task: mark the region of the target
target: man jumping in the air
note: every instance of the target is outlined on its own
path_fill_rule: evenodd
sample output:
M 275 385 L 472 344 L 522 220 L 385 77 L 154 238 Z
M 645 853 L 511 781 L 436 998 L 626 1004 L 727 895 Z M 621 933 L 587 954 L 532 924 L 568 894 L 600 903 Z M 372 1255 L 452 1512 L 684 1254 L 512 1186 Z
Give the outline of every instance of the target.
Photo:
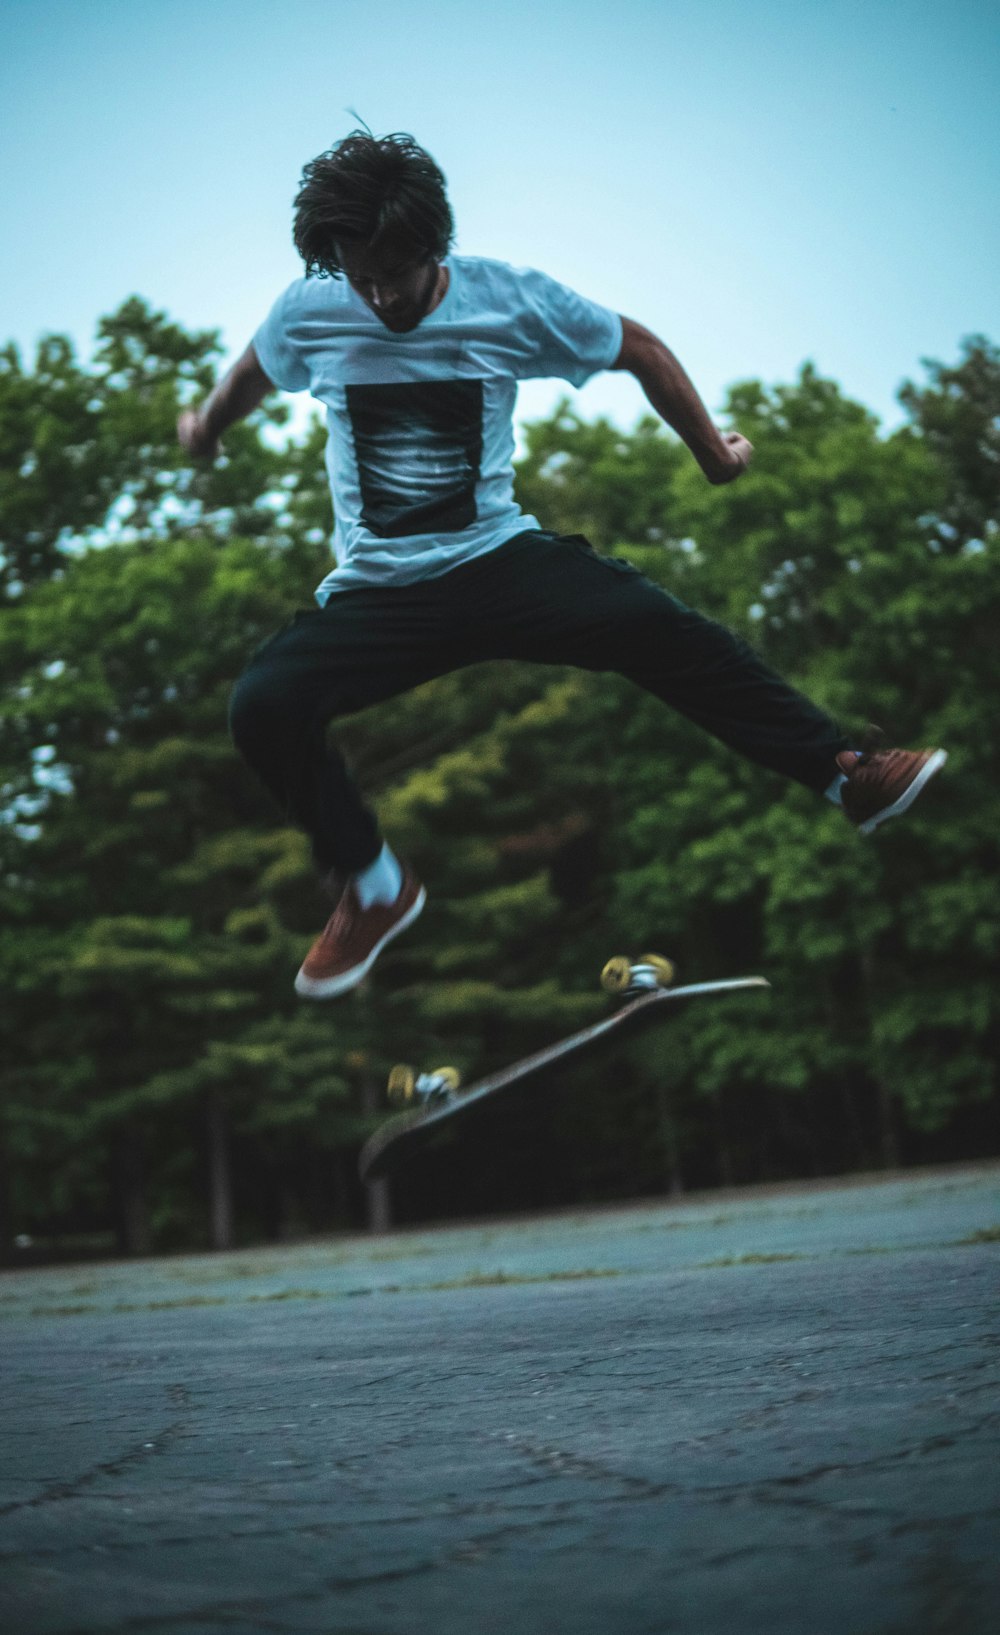
M 636 378 L 656 412 L 680 435 L 711 484 L 730 483 L 747 468 L 753 448 L 738 432 L 720 433 L 678 360 L 655 334 L 534 271 L 449 253 L 454 224 L 441 171 L 412 138 L 355 132 L 306 167 L 295 207 L 294 238 L 307 272 L 279 298 L 254 340 L 199 410 L 180 415 L 178 437 L 191 456 L 213 457 L 224 429 L 256 408 L 271 389 L 310 390 L 327 408 L 336 565 L 316 591 L 317 609 L 301 614 L 255 656 L 234 690 L 230 722 L 237 747 L 289 817 L 309 834 L 317 867 L 340 896 L 295 980 L 299 994 L 324 999 L 355 987 L 388 941 L 414 921 L 425 903 L 424 889 L 387 847 L 326 730 L 329 722 L 459 667 L 501 657 L 622 673 L 747 758 L 833 799 L 863 833 L 906 808 L 946 759 L 943 750 L 859 752 L 826 714 L 767 668 L 744 641 L 669 595 L 621 560 L 602 558 L 580 537 L 547 533 L 513 501 L 512 418 L 519 379 L 557 376 L 578 386 L 599 369 L 626 370 Z

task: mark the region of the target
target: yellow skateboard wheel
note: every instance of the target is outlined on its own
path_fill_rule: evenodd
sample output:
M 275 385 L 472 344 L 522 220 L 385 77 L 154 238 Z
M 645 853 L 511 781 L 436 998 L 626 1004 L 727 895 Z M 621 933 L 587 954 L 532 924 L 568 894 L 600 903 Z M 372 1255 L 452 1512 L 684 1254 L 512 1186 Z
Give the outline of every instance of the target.
M 443 1066 L 432 1070 L 431 1077 L 439 1081 L 442 1086 L 451 1092 L 458 1089 L 461 1083 L 461 1075 L 458 1069 L 452 1066 Z
M 398 1106 L 405 1106 L 413 1100 L 415 1092 L 416 1075 L 412 1067 L 404 1064 L 396 1064 L 390 1071 L 387 1084 L 387 1093 L 390 1104 Z
M 626 956 L 613 956 L 605 965 L 601 973 L 601 985 L 605 992 L 616 994 L 626 991 L 630 984 L 632 965 L 630 959 Z
M 667 957 L 653 953 L 648 953 L 640 956 L 638 963 L 652 967 L 656 974 L 658 986 L 665 987 L 670 986 L 676 975 L 676 969 L 674 963 Z

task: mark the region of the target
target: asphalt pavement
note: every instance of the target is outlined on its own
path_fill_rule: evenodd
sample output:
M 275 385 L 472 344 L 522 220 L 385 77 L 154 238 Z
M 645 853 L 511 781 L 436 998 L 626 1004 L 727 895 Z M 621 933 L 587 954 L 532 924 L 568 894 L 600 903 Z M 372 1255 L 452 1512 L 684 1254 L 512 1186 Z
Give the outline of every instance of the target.
M 323 1631 L 333 1635 L 713 1635 L 735 1631 L 817 1635 L 990 1635 L 1000 1628 L 1000 1167 L 987 1165 L 852 1184 L 791 1188 L 240 1253 L 9 1273 L 0 1277 L 4 1387 L 0 1396 L 0 1626 L 7 1635 L 202 1634 Z

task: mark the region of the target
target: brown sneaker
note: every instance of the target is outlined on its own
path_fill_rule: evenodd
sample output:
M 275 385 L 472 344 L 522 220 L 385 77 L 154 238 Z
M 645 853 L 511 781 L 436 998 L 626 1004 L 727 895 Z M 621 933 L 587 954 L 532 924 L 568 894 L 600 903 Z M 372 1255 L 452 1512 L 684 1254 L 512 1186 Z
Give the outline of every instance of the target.
M 945 763 L 948 754 L 941 749 L 916 751 L 889 749 L 866 752 L 844 751 L 836 756 L 837 765 L 848 781 L 841 788 L 841 802 L 847 816 L 862 835 L 870 833 L 883 821 L 906 810 L 929 780 Z
M 400 893 L 392 905 L 376 903 L 364 910 L 359 903 L 353 883 L 348 882 L 325 928 L 310 950 L 295 980 L 295 989 L 300 995 L 315 999 L 334 997 L 355 987 L 365 976 L 383 947 L 417 918 L 426 902 L 425 890 L 409 870 L 405 869 Z

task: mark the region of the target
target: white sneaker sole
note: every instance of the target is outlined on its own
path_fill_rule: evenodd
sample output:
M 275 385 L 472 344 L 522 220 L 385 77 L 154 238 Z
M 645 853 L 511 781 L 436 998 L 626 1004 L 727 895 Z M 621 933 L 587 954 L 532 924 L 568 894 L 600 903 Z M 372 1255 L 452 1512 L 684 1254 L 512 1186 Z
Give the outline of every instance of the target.
M 319 980 L 310 978 L 301 968 L 295 980 L 295 990 L 300 996 L 313 999 L 323 999 L 337 996 L 354 988 L 362 981 L 387 943 L 410 926 L 420 914 L 426 902 L 426 891 L 421 887 L 414 902 L 404 915 L 396 922 L 374 946 L 365 960 L 356 966 L 334 977 Z
M 883 809 L 858 826 L 858 833 L 864 835 L 871 833 L 882 823 L 888 819 L 905 811 L 912 803 L 931 777 L 944 765 L 947 759 L 947 751 L 937 749 L 929 758 L 903 794 L 891 805 Z

